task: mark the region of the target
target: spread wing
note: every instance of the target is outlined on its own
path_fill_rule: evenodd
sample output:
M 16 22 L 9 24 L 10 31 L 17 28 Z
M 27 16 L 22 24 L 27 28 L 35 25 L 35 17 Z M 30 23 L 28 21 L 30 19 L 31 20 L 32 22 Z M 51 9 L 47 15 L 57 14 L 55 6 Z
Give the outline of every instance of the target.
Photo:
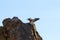
M 34 22 L 40 19 L 41 18 L 36 18 L 35 17 Z

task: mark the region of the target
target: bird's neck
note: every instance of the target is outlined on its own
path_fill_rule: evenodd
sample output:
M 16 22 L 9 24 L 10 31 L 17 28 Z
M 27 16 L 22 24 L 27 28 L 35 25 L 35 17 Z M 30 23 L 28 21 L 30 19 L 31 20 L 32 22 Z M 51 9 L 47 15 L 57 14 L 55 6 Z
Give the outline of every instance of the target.
M 31 22 L 29 23 L 33 25 L 35 23 L 33 21 L 29 21 Z

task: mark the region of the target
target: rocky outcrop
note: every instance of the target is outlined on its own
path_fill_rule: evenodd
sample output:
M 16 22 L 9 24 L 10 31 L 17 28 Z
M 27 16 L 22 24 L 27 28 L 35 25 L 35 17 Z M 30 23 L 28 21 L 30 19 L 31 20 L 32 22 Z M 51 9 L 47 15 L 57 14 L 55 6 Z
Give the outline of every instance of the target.
M 4 19 L 2 23 L 3 23 L 3 26 L 0 27 L 0 40 L 42 40 L 42 38 L 38 33 L 36 30 L 35 25 L 34 23 L 33 25 L 29 23 L 23 23 L 19 18 L 15 17 L 11 18 L 13 19 L 8 18 Z M 35 28 L 35 29 L 34 30 L 34 28 Z

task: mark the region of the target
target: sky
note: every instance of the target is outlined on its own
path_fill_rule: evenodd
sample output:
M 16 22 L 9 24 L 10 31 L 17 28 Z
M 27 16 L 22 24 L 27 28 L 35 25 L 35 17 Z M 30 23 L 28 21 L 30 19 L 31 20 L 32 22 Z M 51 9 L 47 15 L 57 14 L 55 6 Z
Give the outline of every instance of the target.
M 11 18 L 15 16 L 19 17 L 19 19 L 20 19 L 25 23 L 27 23 L 29 21 L 26 19 L 31 18 L 40 18 L 40 20 L 36 22 L 35 22 L 37 30 L 42 38 L 44 39 L 42 40 L 60 40 L 60 0 L 0 0 L 0 26 L 2 26 L 2 23 L 3 19 L 8 18 L 8 17 Z

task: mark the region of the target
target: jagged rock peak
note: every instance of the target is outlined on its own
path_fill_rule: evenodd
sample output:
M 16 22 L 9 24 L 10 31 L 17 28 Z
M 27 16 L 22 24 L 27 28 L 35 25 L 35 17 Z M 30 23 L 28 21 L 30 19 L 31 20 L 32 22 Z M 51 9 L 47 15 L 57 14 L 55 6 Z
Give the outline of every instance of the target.
M 13 17 L 13 18 L 6 18 L 6 19 L 4 19 L 2 23 L 3 23 L 3 26 L 0 27 L 0 40 L 42 40 L 42 37 L 39 35 L 39 33 L 36 31 L 36 27 L 35 24 L 33 22 L 37 21 L 37 20 L 39 20 L 39 18 L 31 19 L 30 18 L 28 20 L 31 21 L 30 23 L 23 23 L 18 17 Z M 32 21 L 31 20 L 32 20 Z M 32 24 L 31 24 L 32 23 Z

